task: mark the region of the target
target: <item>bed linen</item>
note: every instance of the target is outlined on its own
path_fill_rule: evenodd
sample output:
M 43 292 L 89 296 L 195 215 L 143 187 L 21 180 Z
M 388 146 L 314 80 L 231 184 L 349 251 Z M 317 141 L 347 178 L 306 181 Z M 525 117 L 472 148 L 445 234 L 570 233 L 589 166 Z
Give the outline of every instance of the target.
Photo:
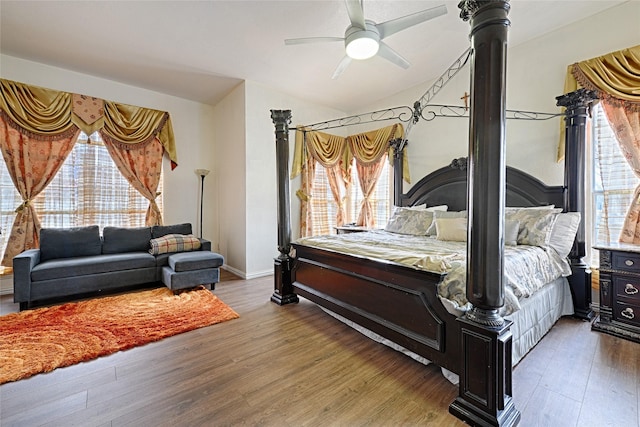
M 472 307 L 466 298 L 466 242 L 439 240 L 432 236 L 421 236 L 392 233 L 382 230 L 374 230 L 366 232 L 332 235 L 313 236 L 299 239 L 296 243 L 366 258 L 395 263 L 417 269 L 446 275 L 438 285 L 438 294 L 443 304 L 450 313 L 459 316 Z M 521 300 L 528 298 L 548 283 L 571 274 L 571 270 L 567 260 L 558 255 L 554 249 L 527 245 L 505 246 L 504 262 L 505 302 L 499 313 L 504 317 L 521 310 Z

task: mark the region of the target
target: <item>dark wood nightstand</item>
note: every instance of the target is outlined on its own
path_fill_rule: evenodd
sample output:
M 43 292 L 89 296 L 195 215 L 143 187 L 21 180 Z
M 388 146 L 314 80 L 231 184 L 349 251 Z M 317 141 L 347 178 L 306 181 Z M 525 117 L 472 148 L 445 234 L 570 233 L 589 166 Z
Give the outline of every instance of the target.
M 338 226 L 333 228 L 335 228 L 337 234 L 345 234 L 349 233 L 362 232 L 369 231 L 369 229 L 363 226 Z
M 592 325 L 592 329 L 603 332 L 640 343 L 640 246 L 632 245 L 616 244 L 618 245 L 598 246 L 594 247 L 600 251 L 600 273 L 599 280 L 600 312 Z

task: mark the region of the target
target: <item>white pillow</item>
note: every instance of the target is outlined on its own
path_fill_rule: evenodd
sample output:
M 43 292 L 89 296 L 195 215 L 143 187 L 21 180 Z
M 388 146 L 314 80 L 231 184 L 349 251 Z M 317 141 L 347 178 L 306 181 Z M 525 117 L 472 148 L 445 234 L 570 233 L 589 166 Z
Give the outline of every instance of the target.
M 579 225 L 580 224 L 581 216 L 579 212 L 569 212 L 565 213 L 558 213 L 553 224 L 548 242 L 548 246 L 554 249 L 560 256 L 564 258 L 568 256 L 572 248 Z
M 436 218 L 434 221 L 437 232 L 436 238 L 439 240 L 458 241 L 467 241 L 467 218 L 461 217 L 459 218 Z M 516 221 L 505 221 L 505 244 L 508 245 L 513 246 L 517 245 L 517 239 L 519 228 L 519 223 Z
M 402 234 L 419 235 L 426 235 L 427 230 L 432 224 L 434 213 L 426 210 L 427 209 L 413 209 L 402 207 L 396 207 L 392 216 L 385 227 L 385 231 Z
M 447 241 L 458 241 L 462 242 L 467 240 L 467 219 L 464 217 L 459 217 L 457 218 L 436 218 L 434 221 L 436 228 L 436 239 Z
M 518 221 L 510 220 L 505 220 L 504 229 L 505 241 L 505 245 L 513 246 L 517 246 L 517 241 L 519 230 L 520 225 Z
M 418 206 L 414 206 L 406 207 L 406 209 L 417 210 L 425 210 L 433 212 L 436 211 L 447 211 L 448 207 L 447 205 L 441 205 L 428 207 L 425 205 L 416 205 Z
M 436 218 L 467 218 L 467 211 L 438 211 L 433 211 L 433 221 L 431 225 L 427 230 L 427 235 L 431 236 L 435 236 L 437 233 L 435 222 Z

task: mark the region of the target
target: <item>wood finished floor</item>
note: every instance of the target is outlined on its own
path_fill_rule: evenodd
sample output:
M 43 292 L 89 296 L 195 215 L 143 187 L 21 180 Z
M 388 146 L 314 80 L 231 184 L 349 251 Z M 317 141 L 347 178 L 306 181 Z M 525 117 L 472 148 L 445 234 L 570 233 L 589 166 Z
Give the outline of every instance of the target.
M 448 413 L 448 405 L 457 395 L 457 387 L 447 382 L 435 366 L 425 366 L 368 339 L 330 317 L 309 301 L 281 307 L 269 302 L 273 284 L 272 277 L 242 281 L 226 273 L 214 292 L 241 315 L 238 319 L 186 333 L 102 358 L 0 386 L 0 426 L 364 426 L 458 426 L 463 424 Z M 629 427 L 640 426 L 640 345 L 590 330 L 589 323 L 565 317 L 514 370 L 514 400 L 522 415 L 521 426 L 622 426 Z M 0 298 L 0 315 L 18 310 L 8 295 Z

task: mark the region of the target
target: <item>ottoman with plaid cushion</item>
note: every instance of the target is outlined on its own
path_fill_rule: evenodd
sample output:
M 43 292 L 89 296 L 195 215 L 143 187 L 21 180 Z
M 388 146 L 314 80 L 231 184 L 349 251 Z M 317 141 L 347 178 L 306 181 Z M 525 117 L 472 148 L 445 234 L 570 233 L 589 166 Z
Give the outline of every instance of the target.
M 195 251 L 191 252 L 185 252 L 175 253 L 169 256 L 168 261 L 169 265 L 162 267 L 162 281 L 169 289 L 176 290 L 194 287 L 200 285 L 211 285 L 212 291 L 215 287 L 215 283 L 219 282 L 219 267 L 223 265 L 224 259 L 222 255 L 208 251 Z

